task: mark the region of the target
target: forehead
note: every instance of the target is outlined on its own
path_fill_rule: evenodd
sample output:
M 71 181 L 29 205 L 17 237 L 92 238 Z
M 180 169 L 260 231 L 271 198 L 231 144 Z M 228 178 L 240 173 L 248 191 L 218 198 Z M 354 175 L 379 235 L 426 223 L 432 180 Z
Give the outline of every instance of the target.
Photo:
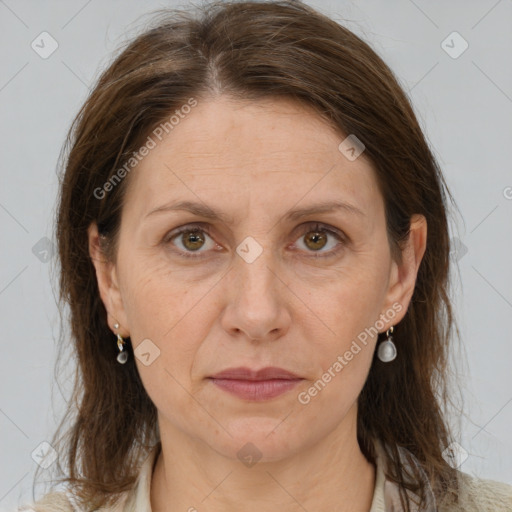
M 290 100 L 235 101 L 224 97 L 202 100 L 165 135 L 132 171 L 126 202 L 137 208 L 138 215 L 143 215 L 152 209 L 173 199 L 188 199 L 211 204 L 210 198 L 215 197 L 214 204 L 227 208 L 238 201 L 264 208 L 290 207 L 299 201 L 305 204 L 310 200 L 321 199 L 345 199 L 363 210 L 373 208 L 380 197 L 371 163 L 363 154 L 352 162 L 340 152 L 339 147 L 345 136 L 332 128 L 313 110 Z

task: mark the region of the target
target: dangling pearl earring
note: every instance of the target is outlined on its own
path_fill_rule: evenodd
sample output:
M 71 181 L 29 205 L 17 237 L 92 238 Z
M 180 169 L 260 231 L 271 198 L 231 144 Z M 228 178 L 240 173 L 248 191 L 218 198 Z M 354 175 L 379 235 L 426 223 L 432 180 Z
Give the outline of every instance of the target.
M 117 344 L 119 349 L 119 353 L 117 356 L 117 360 L 120 364 L 124 364 L 127 362 L 128 358 L 128 352 L 124 351 L 124 347 L 125 343 L 123 339 L 119 333 L 117 333 Z M 119 328 L 119 324 L 117 322 L 114 326 L 115 330 Z
M 379 345 L 377 354 L 379 359 L 384 362 L 391 362 L 396 358 L 397 354 L 397 350 L 395 345 L 392 340 L 391 334 L 393 331 L 393 326 L 388 329 L 386 333 L 387 339 L 385 340 Z

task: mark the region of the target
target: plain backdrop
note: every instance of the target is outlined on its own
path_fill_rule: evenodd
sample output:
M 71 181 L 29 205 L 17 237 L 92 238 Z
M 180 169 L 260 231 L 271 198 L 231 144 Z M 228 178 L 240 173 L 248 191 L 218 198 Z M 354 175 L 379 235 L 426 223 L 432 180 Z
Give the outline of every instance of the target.
M 444 173 L 462 215 L 454 214 L 451 235 L 458 250 L 452 255 L 461 272 L 453 272 L 455 307 L 467 360 L 459 359 L 467 415 L 462 418 L 461 445 L 469 455 L 460 468 L 467 473 L 512 484 L 512 339 L 510 323 L 512 316 L 512 61 L 512 0 L 453 1 L 397 0 L 390 1 L 362 0 L 357 2 L 316 0 L 308 2 L 362 36 L 389 64 L 412 99 L 416 113 Z M 54 368 L 59 324 L 50 271 L 54 258 L 53 216 L 57 190 L 56 164 L 68 127 L 112 53 L 127 38 L 132 37 L 149 18 L 140 16 L 159 7 L 185 5 L 167 1 L 76 0 L 72 1 L 0 0 L 0 138 L 2 142 L 0 182 L 0 315 L 1 324 L 0 393 L 0 510 L 11 510 L 30 497 L 36 462 L 31 455 L 45 447 L 60 417 L 68 390 L 65 384 L 55 385 Z

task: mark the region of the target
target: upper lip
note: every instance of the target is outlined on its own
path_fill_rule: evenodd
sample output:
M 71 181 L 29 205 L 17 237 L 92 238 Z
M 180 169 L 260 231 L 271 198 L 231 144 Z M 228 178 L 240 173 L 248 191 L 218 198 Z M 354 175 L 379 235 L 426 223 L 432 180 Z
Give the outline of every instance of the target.
M 277 367 L 266 367 L 259 370 L 255 370 L 245 367 L 238 367 L 224 370 L 210 377 L 210 378 L 221 379 L 246 380 L 257 381 L 276 379 L 291 380 L 300 379 L 301 377 L 287 370 Z

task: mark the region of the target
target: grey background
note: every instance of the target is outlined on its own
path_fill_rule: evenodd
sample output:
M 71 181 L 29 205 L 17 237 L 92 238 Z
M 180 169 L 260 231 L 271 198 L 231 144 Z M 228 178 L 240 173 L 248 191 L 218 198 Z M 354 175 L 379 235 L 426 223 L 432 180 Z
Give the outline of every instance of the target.
M 444 172 L 462 214 L 452 224 L 452 237 L 459 239 L 460 249 L 453 256 L 461 271 L 453 274 L 456 312 L 468 361 L 459 360 L 467 415 L 462 418 L 462 446 L 469 455 L 460 468 L 467 473 L 512 483 L 512 380 L 511 376 L 512 336 L 509 329 L 512 316 L 512 172 L 511 168 L 512 112 L 512 0 L 450 1 L 395 0 L 358 2 L 317 0 L 308 3 L 338 20 L 367 40 L 392 68 L 411 97 L 418 116 Z M 154 9 L 178 3 L 158 1 L 30 1 L 0 0 L 0 35 L 2 64 L 0 70 L 0 137 L 2 144 L 0 202 L 0 308 L 2 356 L 0 360 L 0 510 L 11 510 L 30 497 L 35 462 L 30 454 L 44 441 L 50 439 L 68 392 L 64 381 L 59 388 L 54 381 L 55 340 L 60 326 L 52 288 L 51 263 L 52 224 L 57 189 L 56 164 L 68 127 L 102 69 L 108 64 L 112 51 L 148 19 L 138 17 Z M 30 45 L 45 30 L 59 43 L 56 52 L 43 60 Z M 446 37 L 456 30 L 470 46 L 456 59 L 453 54 L 462 48 L 460 39 Z

